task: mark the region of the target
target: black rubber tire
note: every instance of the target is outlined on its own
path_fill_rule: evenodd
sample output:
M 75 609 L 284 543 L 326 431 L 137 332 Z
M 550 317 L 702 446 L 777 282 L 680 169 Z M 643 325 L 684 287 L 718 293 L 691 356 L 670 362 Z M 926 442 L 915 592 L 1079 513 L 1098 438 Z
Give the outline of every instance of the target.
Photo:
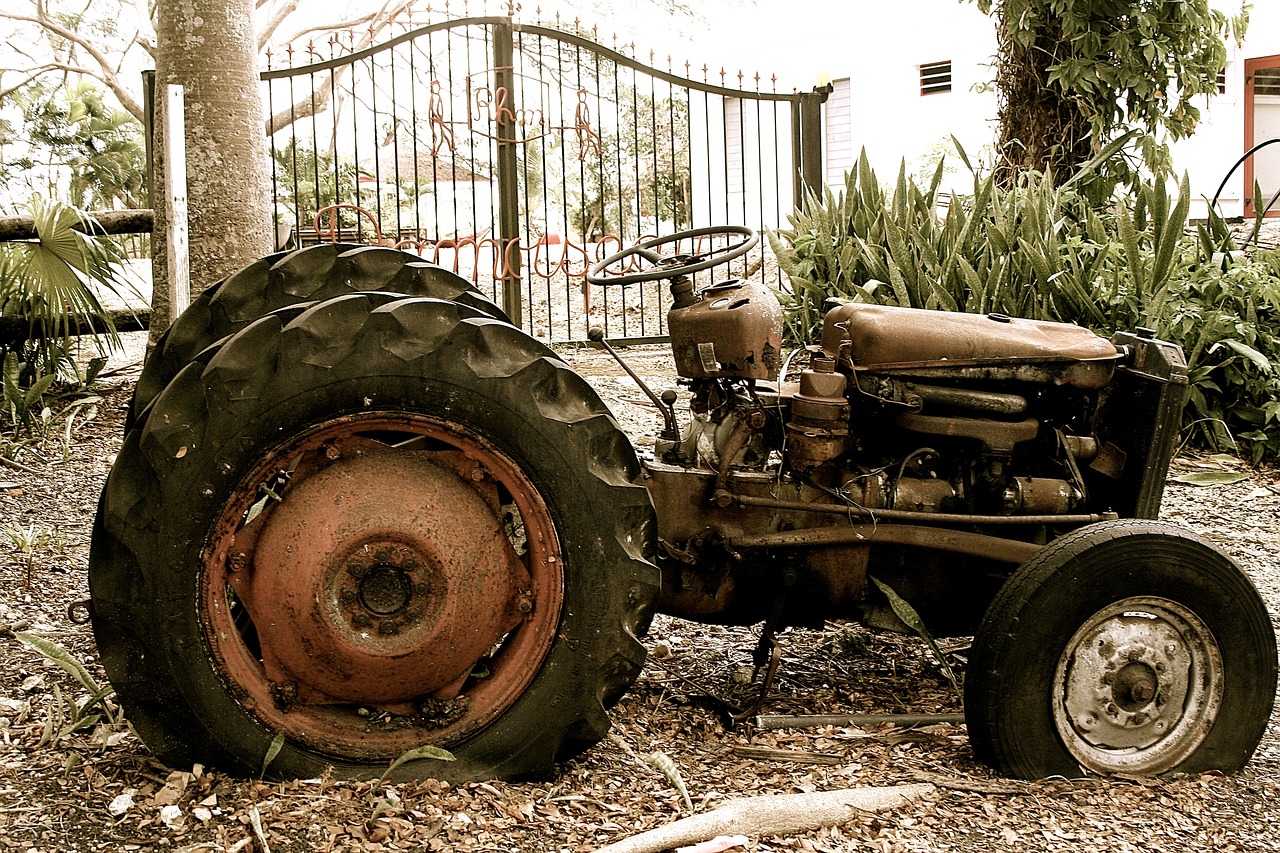
M 457 761 L 411 761 L 399 767 L 392 777 L 464 779 L 547 777 L 555 764 L 599 741 L 608 731 L 607 709 L 638 676 L 645 652 L 636 635 L 646 630 L 658 590 L 653 509 L 632 447 L 593 390 L 545 346 L 511 326 L 458 303 L 410 297 L 376 308 L 357 295 L 319 303 L 285 325 L 278 316 L 262 317 L 215 348 L 207 364 L 190 361 L 156 398 L 144 423 L 128 433 L 102 495 L 89 557 L 93 626 L 104 667 L 134 728 L 159 759 L 177 768 L 199 762 L 248 775 L 257 775 L 277 733 L 242 702 L 217 663 L 199 602 L 206 547 L 217 534 L 210 528 L 245 487 L 244 479 L 261 457 L 307 431 L 381 413 L 444 419 L 476 434 L 515 462 L 548 508 L 563 555 L 563 601 L 555 636 L 527 688 L 500 715 L 480 729 L 436 744 L 452 752 Z M 273 777 L 313 777 L 327 770 L 344 777 L 378 777 L 388 768 L 387 758 L 337 754 L 287 740 L 266 771 Z
M 135 425 L 138 415 L 188 362 L 204 349 L 273 310 L 298 303 L 313 302 L 355 292 L 382 291 L 456 301 L 497 319 L 508 320 L 507 314 L 464 278 L 412 254 L 390 248 L 340 244 L 321 244 L 290 252 L 275 253 L 247 266 L 202 292 L 165 332 L 145 362 L 125 419 L 126 431 Z
M 1211 544 L 1176 526 L 1155 521 L 1122 520 L 1091 525 L 1059 538 L 1014 572 L 989 606 L 973 645 L 965 686 L 965 711 L 969 735 L 976 757 L 1006 775 L 1027 779 L 1118 772 L 1134 775 L 1159 775 L 1170 772 L 1239 771 L 1252 755 L 1269 721 L 1277 684 L 1276 636 L 1264 602 L 1241 568 Z M 1173 682 L 1192 685 L 1180 701 L 1162 681 L 1147 705 L 1116 692 L 1130 666 L 1172 673 Z M 1166 665 L 1159 649 L 1182 655 L 1183 646 L 1193 651 L 1169 661 L 1200 660 L 1203 666 Z M 1127 753 L 1116 746 L 1136 728 L 1147 742 L 1130 744 Z M 1179 636 L 1178 643 L 1133 639 Z M 1166 625 L 1183 626 L 1181 631 L 1166 632 Z M 1149 662 L 1146 646 L 1158 648 Z

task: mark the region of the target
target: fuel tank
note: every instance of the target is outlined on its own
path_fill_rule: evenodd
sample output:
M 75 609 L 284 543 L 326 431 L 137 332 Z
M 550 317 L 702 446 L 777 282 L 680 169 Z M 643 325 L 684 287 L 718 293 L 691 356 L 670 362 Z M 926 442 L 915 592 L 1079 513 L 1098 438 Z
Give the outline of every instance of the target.
M 731 279 L 701 291 L 700 299 L 687 305 L 677 305 L 668 311 L 668 324 L 677 372 L 682 377 L 691 379 L 710 378 L 735 378 L 774 381 L 778 375 L 781 343 L 782 309 L 774 292 L 760 281 Z
M 1116 345 L 1087 329 L 1071 324 L 1013 318 L 1000 314 L 973 314 L 866 304 L 848 304 L 830 310 L 825 318 L 821 347 L 828 356 L 836 357 L 846 345 L 854 369 L 916 377 L 961 378 L 1041 382 L 1092 389 L 1106 386 L 1122 354 Z

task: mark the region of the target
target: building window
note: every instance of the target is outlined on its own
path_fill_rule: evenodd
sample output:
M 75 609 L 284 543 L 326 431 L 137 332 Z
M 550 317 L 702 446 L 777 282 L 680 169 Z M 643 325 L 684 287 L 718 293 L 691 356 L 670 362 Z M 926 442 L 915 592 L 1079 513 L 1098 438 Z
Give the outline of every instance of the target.
M 1280 95 L 1280 68 L 1261 68 L 1254 71 L 1254 95 Z
M 1225 68 L 1218 72 L 1216 79 L 1218 94 L 1227 94 L 1227 72 Z
M 952 87 L 952 65 L 951 60 L 919 65 L 920 79 L 921 96 L 950 92 Z

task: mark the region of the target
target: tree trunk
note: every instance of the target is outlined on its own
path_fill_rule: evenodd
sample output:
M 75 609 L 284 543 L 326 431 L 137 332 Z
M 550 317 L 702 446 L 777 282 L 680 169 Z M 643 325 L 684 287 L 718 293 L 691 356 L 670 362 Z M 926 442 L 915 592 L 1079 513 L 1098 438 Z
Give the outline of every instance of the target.
M 1014 185 L 1018 173 L 1029 170 L 1050 173 L 1056 182 L 1064 180 L 1093 155 L 1089 117 L 1083 110 L 1083 103 L 1048 82 L 1049 69 L 1057 60 L 1060 29 L 1053 14 L 1047 12 L 1045 25 L 1032 45 L 1021 44 L 1011 36 L 1013 25 L 1005 19 L 1006 12 L 1002 3 L 997 18 L 998 54 L 996 77 L 999 128 L 997 180 L 1006 187 Z
M 159 0 L 156 15 L 157 54 L 156 103 L 163 103 L 163 86 L 177 83 L 185 88 L 185 134 L 187 161 L 191 291 L 194 295 L 244 265 L 272 251 L 274 236 L 268 160 L 250 0 Z M 164 144 L 156 144 L 153 201 L 157 219 L 152 248 L 157 268 L 163 267 L 169 229 L 164 209 L 165 190 L 162 186 Z M 161 268 L 154 283 L 152 343 L 167 325 L 169 303 L 166 272 Z

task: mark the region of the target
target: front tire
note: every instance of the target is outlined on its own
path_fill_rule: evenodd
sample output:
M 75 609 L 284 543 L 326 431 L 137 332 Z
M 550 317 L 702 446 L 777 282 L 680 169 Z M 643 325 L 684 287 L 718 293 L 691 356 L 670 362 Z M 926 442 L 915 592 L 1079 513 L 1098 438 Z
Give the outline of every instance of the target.
M 1170 524 L 1126 520 L 1089 525 L 1057 540 L 1013 573 L 990 605 L 974 642 L 965 691 L 966 720 L 976 756 L 1008 776 L 1032 779 L 1102 773 L 1153 775 L 1171 772 L 1238 771 L 1248 761 L 1266 729 L 1275 696 L 1277 676 L 1276 639 L 1265 604 L 1241 568 L 1212 545 Z
M 644 652 L 635 635 L 646 627 L 657 590 L 653 512 L 631 447 L 590 387 L 539 342 L 466 306 L 432 299 L 406 299 L 379 306 L 356 295 L 322 302 L 294 319 L 264 316 L 222 344 L 207 361 L 190 363 L 164 388 L 141 425 L 129 433 L 104 491 L 92 544 L 90 575 L 95 633 L 105 667 L 135 728 L 160 759 L 174 766 L 203 762 L 254 775 L 279 737 L 284 745 L 267 769 L 272 776 L 375 776 L 410 748 L 431 744 L 452 752 L 456 760 L 405 763 L 397 775 L 468 779 L 546 776 L 555 763 L 597 742 L 608 729 L 606 710 L 638 675 Z

